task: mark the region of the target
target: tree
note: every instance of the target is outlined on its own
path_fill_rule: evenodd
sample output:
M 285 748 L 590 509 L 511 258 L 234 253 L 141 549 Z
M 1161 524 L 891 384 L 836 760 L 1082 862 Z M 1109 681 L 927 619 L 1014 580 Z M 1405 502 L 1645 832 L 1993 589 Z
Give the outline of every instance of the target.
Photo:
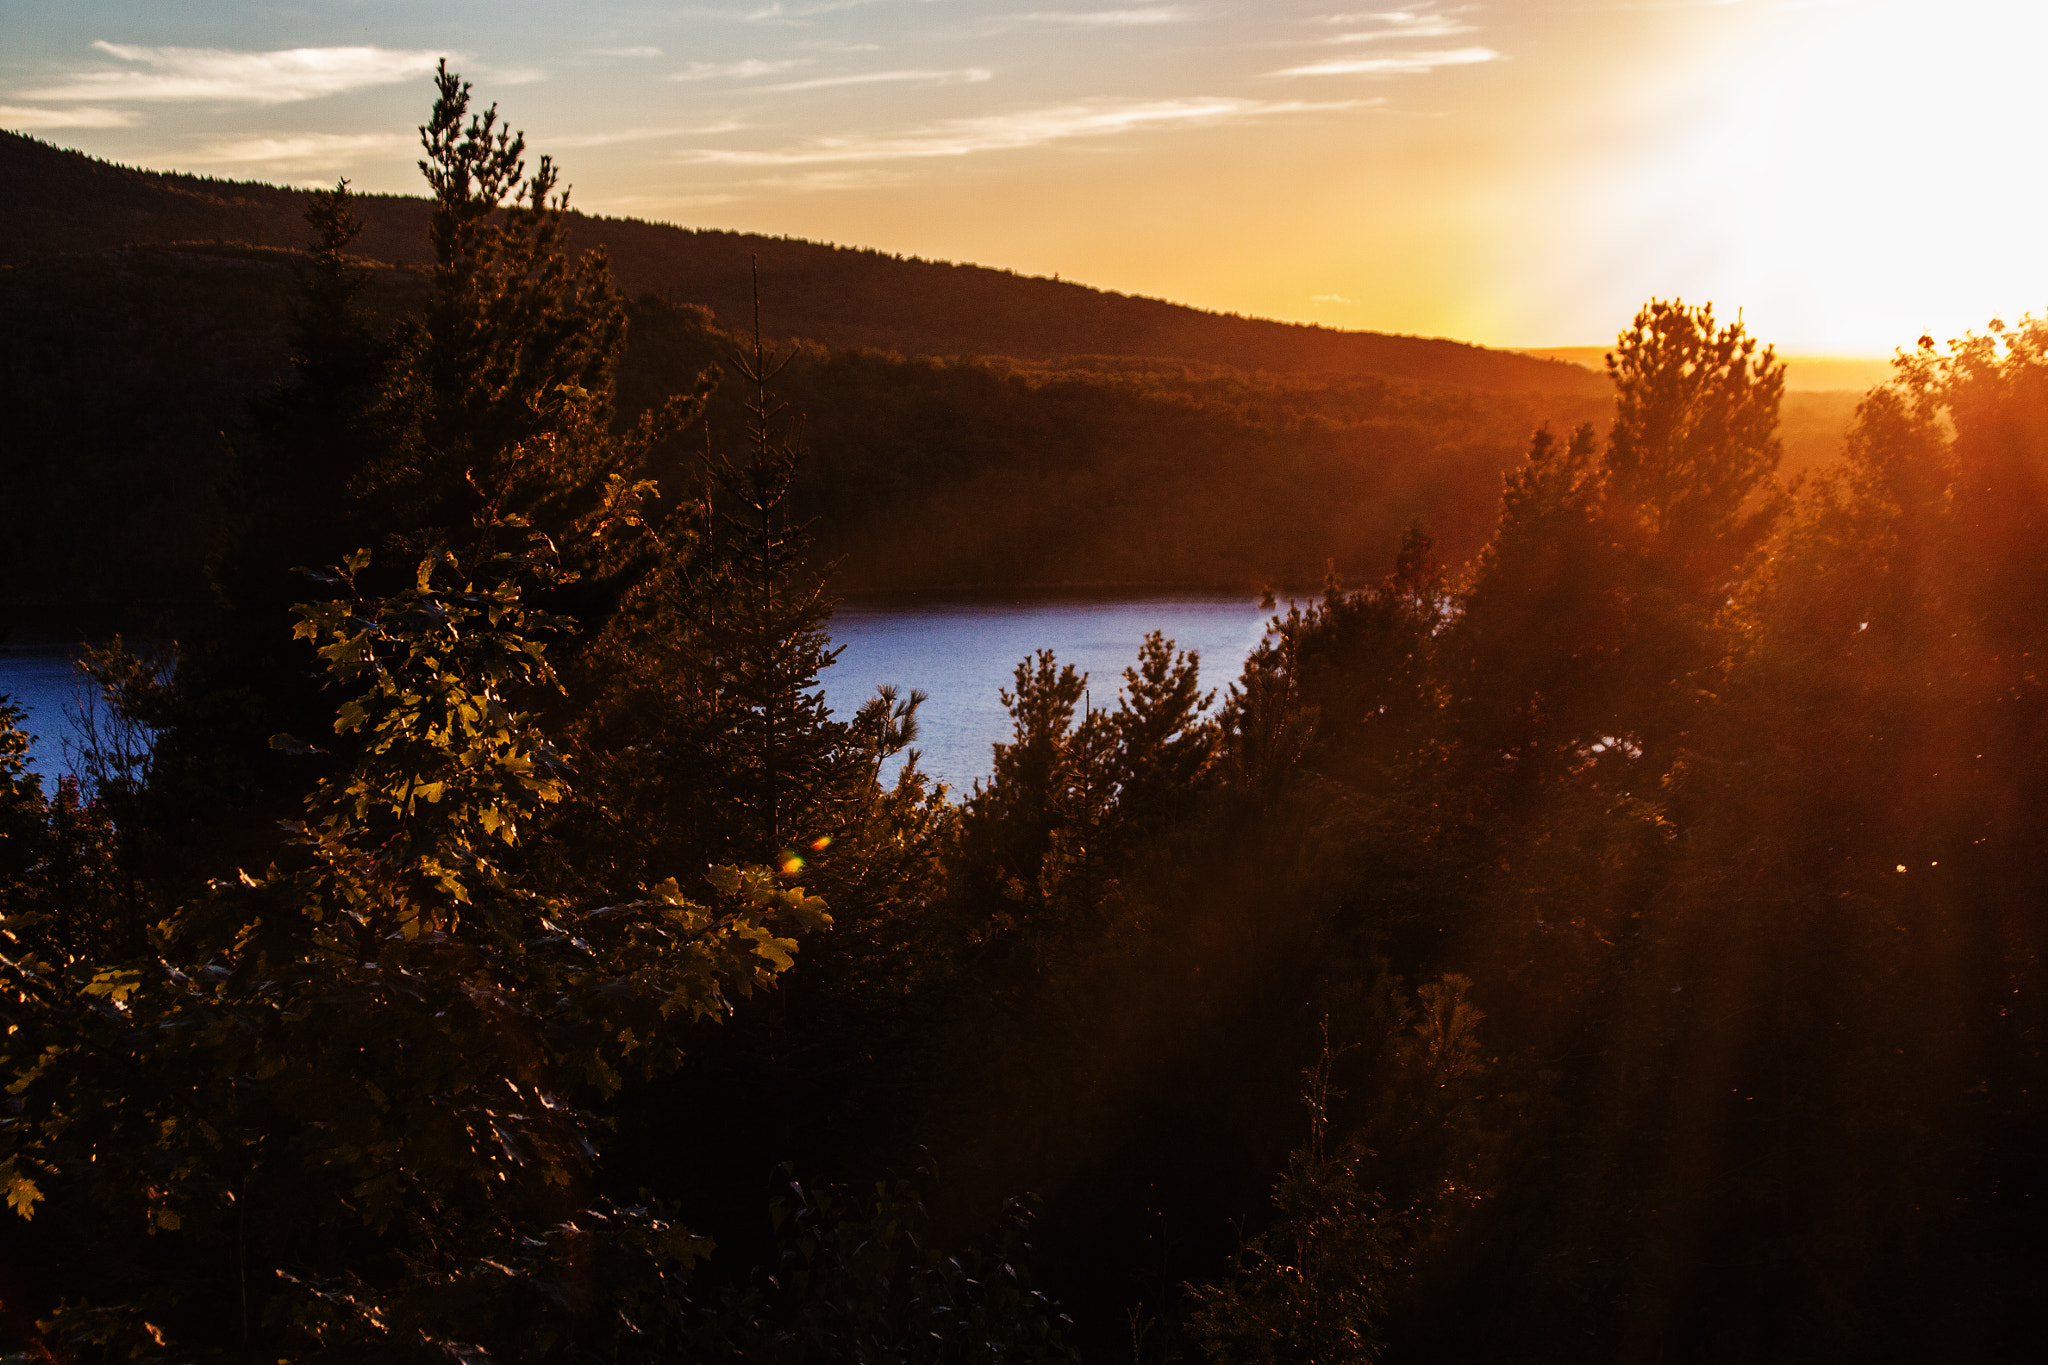
M 610 754 L 600 786 L 611 828 L 636 848 L 622 857 L 646 858 L 645 830 L 683 856 L 830 863 L 817 856 L 872 819 L 882 799 L 881 767 L 913 742 L 921 692 L 870 699 L 850 722 L 834 719 L 820 689 L 820 675 L 838 656 L 828 633 L 834 602 L 811 556 L 812 525 L 795 512 L 792 493 L 804 451 L 773 384 L 792 357 L 772 355 L 761 339 L 757 319 L 751 347 L 727 359 L 748 392 L 742 450 L 715 449 L 709 432 L 695 496 L 680 501 L 660 530 L 657 560 L 591 651 L 599 699 L 587 723 L 590 741 Z M 923 790 L 913 762 L 899 781 Z
M 442 63 L 430 122 L 419 129 L 425 154 L 420 163 L 435 205 L 428 232 L 435 255 L 432 291 L 424 313 L 400 330 L 390 392 L 391 446 L 365 472 L 361 485 L 383 527 L 422 547 L 462 531 L 479 505 L 522 516 L 560 536 L 590 515 L 609 474 L 630 475 L 624 456 L 643 452 L 608 441 L 617 365 L 625 340 L 625 314 L 603 251 L 587 252 L 572 262 L 567 252 L 567 190 L 557 191 L 559 172 L 549 157 L 527 176 L 524 137 L 499 123 L 496 106 L 472 116 L 470 87 Z
M 715 868 L 701 902 L 671 879 L 624 903 L 579 906 L 537 893 L 520 873 L 547 808 L 565 796 L 569 764 L 523 705 L 555 686 L 547 647 L 566 627 L 526 601 L 561 572 L 546 539 L 505 524 L 486 537 L 502 548 L 468 564 L 446 552 L 420 561 L 411 587 L 383 597 L 362 592 L 367 551 L 331 573 L 338 598 L 303 608 L 301 629 L 350 696 L 333 727 L 346 761 L 314 794 L 288 865 L 222 882 L 154 928 L 145 954 L 107 958 L 64 954 L 37 908 L 7 907 L 3 1066 L 15 1079 L 13 1121 L 0 1132 L 0 1177 L 22 1218 L 48 1210 L 91 1246 L 96 1283 L 44 1325 L 48 1342 L 88 1358 L 212 1342 L 281 1359 L 433 1359 L 485 1353 L 554 1360 L 655 1358 L 675 1349 L 688 1322 L 681 1280 L 708 1247 L 657 1210 L 588 1199 L 602 1125 L 588 1101 L 679 1063 L 681 1031 L 789 968 L 796 945 L 784 928 L 828 924 L 821 901 L 759 869 Z
M 1249 735 L 1237 712 L 1251 705 L 1252 689 L 1262 685 L 1316 731 L 1319 769 L 1362 781 L 1380 777 L 1409 750 L 1440 704 L 1433 679 L 1434 639 L 1448 615 L 1448 592 L 1430 540 L 1418 522 L 1404 533 L 1391 575 L 1365 588 L 1347 593 L 1332 570 L 1320 598 L 1302 607 L 1291 602 L 1286 616 L 1272 618 L 1266 637 L 1246 662 L 1242 699 L 1235 693 L 1226 707 L 1225 725 Z
M 1023 1240 L 1032 1219 L 1031 1200 L 1009 1199 L 1001 1210 L 995 1246 L 948 1255 L 934 1242 L 929 1215 L 912 1181 L 876 1182 L 872 1193 L 803 1186 L 783 1169 L 786 1192 L 773 1203 L 778 1253 L 770 1276 L 724 1297 L 714 1347 L 703 1356 L 769 1362 L 861 1362 L 924 1365 L 1072 1362 L 1077 1356 L 1064 1340 L 1070 1323 L 1043 1293 L 1033 1288 L 1025 1260 L 1030 1248 Z
M 1015 667 L 1015 690 L 999 693 L 1013 720 L 1013 740 L 994 746 L 991 776 L 986 784 L 976 783 L 962 811 L 962 883 L 993 904 L 1013 903 L 1021 913 L 1043 904 L 1042 877 L 1057 834 L 1068 821 L 1078 785 L 1106 799 L 1108 776 L 1098 761 L 1082 773 L 1076 760 L 1100 756 L 1108 738 L 1103 721 L 1089 722 L 1102 713 L 1090 708 L 1080 732 L 1074 728 L 1075 711 L 1085 701 L 1087 678 L 1069 665 L 1059 666 L 1051 650 L 1041 650 Z
M 173 902 L 190 894 L 210 872 L 213 856 L 258 866 L 274 855 L 277 821 L 295 810 L 320 763 L 287 763 L 263 746 L 271 733 L 307 730 L 330 708 L 322 670 L 287 630 L 298 565 L 333 561 L 359 545 L 383 545 L 394 563 L 523 521 L 553 538 L 569 570 L 549 586 L 550 603 L 594 636 L 657 560 L 658 464 L 703 405 L 710 381 L 664 397 L 629 425 L 615 419 L 616 370 L 624 347 L 625 313 L 601 251 L 569 258 L 566 198 L 551 160 L 526 177 L 523 138 L 499 125 L 496 108 L 470 115 L 471 88 L 442 64 L 431 121 L 421 129 L 436 261 L 427 307 L 386 334 L 364 308 L 369 272 L 348 253 L 361 230 L 346 183 L 312 197 L 307 216 L 314 236 L 298 268 L 292 380 L 256 403 L 236 522 L 216 561 L 217 612 L 183 637 L 161 687 L 134 687 L 141 661 L 111 655 L 93 665 L 103 686 L 134 702 L 131 718 L 155 734 L 149 784 L 121 809 L 124 835 L 150 851 L 133 868 Z M 573 639 L 557 650 L 581 706 L 594 694 Z
M 1192 652 L 1177 653 L 1162 632 L 1152 631 L 1141 644 L 1136 667 L 1124 669 L 1120 703 L 1108 722 L 1116 741 L 1112 771 L 1119 841 L 1128 848 L 1154 837 L 1194 809 L 1207 784 L 1217 736 L 1216 726 L 1201 719 L 1216 695 L 1199 690 L 1199 656 Z
M 1759 353 L 1740 322 L 1716 328 L 1711 304 L 1698 308 L 1652 299 L 1637 315 L 1606 361 L 1616 392 L 1616 415 L 1606 449 L 1607 493 L 1618 519 L 1647 537 L 1646 552 L 1678 576 L 1681 591 L 1706 595 L 1722 588 L 1767 533 L 1779 506 L 1764 496 L 1781 457 L 1777 429 L 1785 366 L 1768 346 Z
M 1646 751 L 1651 773 L 1662 773 L 1726 661 L 1729 636 L 1722 620 L 1731 593 L 1782 509 L 1770 479 L 1780 457 L 1776 429 L 1784 366 L 1735 324 L 1717 328 L 1711 309 L 1652 299 L 1620 337 L 1608 365 L 1616 387 L 1616 417 L 1602 455 L 1587 427 L 1561 446 L 1546 430 L 1535 436 L 1527 466 L 1508 475 L 1498 529 L 1475 565 L 1450 642 L 1456 709 L 1478 758 L 1504 758 L 1522 769 L 1590 765 L 1631 771 Z

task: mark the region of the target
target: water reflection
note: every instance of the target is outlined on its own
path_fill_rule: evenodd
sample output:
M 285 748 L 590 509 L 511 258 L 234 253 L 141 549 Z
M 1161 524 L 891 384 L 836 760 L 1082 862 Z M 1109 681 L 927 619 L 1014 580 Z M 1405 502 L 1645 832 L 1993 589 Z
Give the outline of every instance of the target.
M 960 794 L 990 771 L 990 746 L 1011 733 L 998 691 L 1011 684 L 1016 663 L 1041 647 L 1090 676 L 1091 702 L 1098 707 L 1114 707 L 1124 669 L 1132 665 L 1146 632 L 1161 629 L 1182 649 L 1200 652 L 1203 688 L 1219 690 L 1239 674 L 1244 659 L 1260 640 L 1268 615 L 1251 595 L 1180 595 L 1131 598 L 884 599 L 846 603 L 833 619 L 833 637 L 845 650 L 822 680 L 836 715 L 847 716 L 882 682 L 930 694 L 920 713 L 921 766 Z
M 926 691 L 918 744 L 924 769 L 953 788 L 956 797 L 990 770 L 990 745 L 1009 736 L 1011 724 L 999 698 L 1019 660 L 1043 647 L 1090 676 L 1091 701 L 1098 707 L 1114 707 L 1124 669 L 1132 665 L 1144 634 L 1156 628 L 1201 657 L 1203 686 L 1219 690 L 1234 678 L 1262 633 L 1267 615 L 1250 595 L 1168 595 L 1137 597 L 940 597 L 922 596 L 860 599 L 843 605 L 833 619 L 834 640 L 844 651 L 822 679 L 828 702 L 845 718 L 883 682 Z M 30 756 L 47 789 L 68 768 L 63 743 L 76 741 L 67 712 L 76 697 L 78 639 L 107 639 L 115 630 L 86 623 L 64 628 L 16 629 L 0 648 L 0 691 L 30 713 L 26 726 L 36 737 Z

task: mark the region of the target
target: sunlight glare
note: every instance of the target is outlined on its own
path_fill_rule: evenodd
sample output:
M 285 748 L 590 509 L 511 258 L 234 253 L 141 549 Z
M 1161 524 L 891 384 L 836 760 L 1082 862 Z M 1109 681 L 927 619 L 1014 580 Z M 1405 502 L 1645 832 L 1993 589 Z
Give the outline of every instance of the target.
M 1686 292 L 1747 309 L 1754 331 L 1806 348 L 1882 354 L 1928 331 L 1945 338 L 2048 301 L 2048 270 L 2031 229 L 2048 207 L 2033 89 L 2048 34 L 2048 8 L 2030 0 L 1836 0 L 1832 3 L 1754 5 L 1699 56 L 1685 94 L 1665 106 L 1675 120 L 1637 144 L 1636 171 L 1611 193 L 1610 214 L 1627 227 L 1653 277 L 1692 281 Z

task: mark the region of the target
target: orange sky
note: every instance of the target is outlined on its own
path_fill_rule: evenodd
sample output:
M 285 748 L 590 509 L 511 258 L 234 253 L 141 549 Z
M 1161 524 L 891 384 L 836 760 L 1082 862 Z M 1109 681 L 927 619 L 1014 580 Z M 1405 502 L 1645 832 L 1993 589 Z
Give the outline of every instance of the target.
M 410 129 L 424 117 L 432 61 L 445 53 L 566 169 L 582 207 L 696 225 L 741 228 L 1013 268 L 1206 307 L 1515 346 L 1601 343 L 1651 294 L 1709 301 L 1791 352 L 1883 354 L 1930 331 L 1943 338 L 2048 301 L 2032 89 L 2048 42 L 2048 4 L 1997 0 L 1552 0 L 1395 6 L 1324 0 L 708 0 L 695 4 L 506 2 L 483 21 L 395 0 L 296 8 L 239 0 L 199 7 L 78 0 L 12 10 L 0 75 L 0 124 L 133 164 L 302 183 L 348 174 L 362 188 L 416 191 Z

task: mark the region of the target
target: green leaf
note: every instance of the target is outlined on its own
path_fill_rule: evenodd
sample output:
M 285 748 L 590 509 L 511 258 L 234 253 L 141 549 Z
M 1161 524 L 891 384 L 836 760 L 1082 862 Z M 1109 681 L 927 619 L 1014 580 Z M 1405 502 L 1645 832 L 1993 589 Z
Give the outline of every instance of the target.
M 0 1176 L 4 1176 L 7 1184 L 7 1205 L 25 1220 L 33 1219 L 34 1205 L 45 1197 L 32 1179 L 16 1170 L 13 1160 L 0 1165 Z

